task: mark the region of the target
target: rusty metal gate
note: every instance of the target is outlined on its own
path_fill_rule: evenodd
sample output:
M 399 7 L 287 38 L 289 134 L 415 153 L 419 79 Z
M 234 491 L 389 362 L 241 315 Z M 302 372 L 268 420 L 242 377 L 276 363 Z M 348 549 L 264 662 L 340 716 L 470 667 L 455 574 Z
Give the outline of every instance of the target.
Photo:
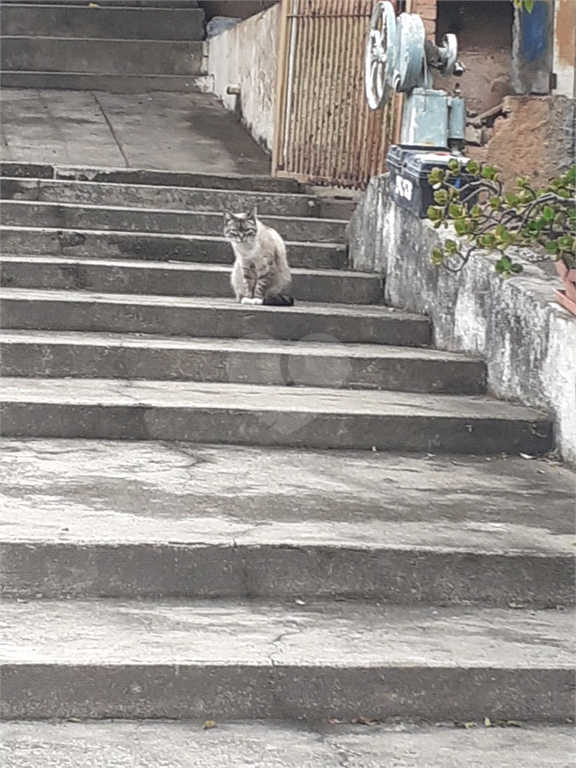
M 292 177 L 312 184 L 364 188 L 370 177 L 384 172 L 386 152 L 397 130 L 398 100 L 394 100 L 385 110 L 370 111 L 366 99 L 364 85 L 364 59 L 366 39 L 374 0 L 282 0 L 280 25 L 278 74 L 273 155 L 273 174 Z

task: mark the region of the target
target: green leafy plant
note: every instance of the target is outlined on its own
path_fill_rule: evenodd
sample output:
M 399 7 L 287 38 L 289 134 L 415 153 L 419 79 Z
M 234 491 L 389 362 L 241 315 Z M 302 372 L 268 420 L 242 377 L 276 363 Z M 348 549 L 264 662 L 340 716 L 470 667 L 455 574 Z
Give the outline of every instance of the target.
M 496 168 L 470 160 L 463 171 L 457 159 L 451 159 L 446 169 L 434 168 L 429 175 L 429 181 L 434 191 L 435 205 L 428 207 L 428 217 L 436 228 L 453 224 L 458 240 L 446 239 L 442 247 L 433 248 L 430 261 L 453 272 L 461 271 L 475 251 L 488 251 L 500 254 L 495 266 L 497 272 L 504 276 L 521 273 L 523 267 L 507 252 L 512 246 L 529 248 L 537 251 L 542 259 L 562 260 L 569 269 L 576 268 L 576 216 L 575 193 L 576 165 L 539 189 L 534 189 L 526 178 L 518 179 L 513 192 L 505 193 Z
M 528 12 L 531 13 L 533 9 L 534 5 L 534 0 L 513 0 L 514 6 L 520 10 L 524 9 Z

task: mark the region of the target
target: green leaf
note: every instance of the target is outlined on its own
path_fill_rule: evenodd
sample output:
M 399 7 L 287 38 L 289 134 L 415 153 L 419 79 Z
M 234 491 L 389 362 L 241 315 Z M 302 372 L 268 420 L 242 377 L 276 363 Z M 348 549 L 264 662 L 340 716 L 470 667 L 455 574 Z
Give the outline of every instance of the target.
M 549 206 L 545 206 L 542 213 L 542 217 L 544 221 L 548 223 L 553 221 L 554 217 L 554 212 L 553 208 Z
M 448 193 L 445 189 L 440 189 L 434 193 L 434 201 L 439 205 L 443 206 L 447 204 L 448 200 Z
M 514 207 L 519 203 L 519 199 L 517 195 L 512 193 L 508 193 L 507 195 L 506 193 L 506 200 L 508 204 L 510 207 Z
M 534 6 L 534 0 L 524 0 L 524 7 L 528 13 L 532 13 Z
M 482 169 L 482 174 L 483 178 L 488 179 L 494 179 L 496 175 L 496 169 L 489 165 L 485 165 Z
M 470 231 L 470 222 L 466 219 L 460 218 L 455 221 L 455 228 L 458 235 L 467 235 Z
M 463 207 L 460 205 L 452 203 L 449 207 L 449 214 L 452 219 L 456 219 L 460 218 L 463 214 Z
M 494 196 L 490 198 L 490 205 L 493 210 L 498 210 L 500 207 L 502 202 L 500 197 L 496 196 Z
M 431 171 L 428 177 L 429 183 L 432 185 L 440 183 L 444 180 L 445 174 L 443 170 L 435 166 Z
M 428 218 L 432 221 L 437 221 L 441 219 L 442 214 L 442 210 L 437 207 L 433 206 L 429 206 L 427 210 L 427 214 Z
M 558 244 L 556 240 L 547 242 L 545 247 L 548 252 L 552 254 L 554 254 L 558 252 Z
M 447 166 L 450 171 L 457 174 L 460 172 L 460 164 L 456 159 L 452 158 L 448 162 Z
M 437 266 L 443 263 L 444 259 L 444 252 L 439 248 L 437 247 L 433 249 L 431 256 L 431 263 Z
M 477 175 L 478 174 L 480 169 L 478 164 L 474 160 L 470 160 L 467 164 L 466 166 L 466 170 L 469 174 L 473 175 Z
M 458 247 L 457 243 L 455 241 L 451 239 L 447 239 L 445 242 L 445 247 L 446 251 L 450 253 L 454 253 L 457 251 Z

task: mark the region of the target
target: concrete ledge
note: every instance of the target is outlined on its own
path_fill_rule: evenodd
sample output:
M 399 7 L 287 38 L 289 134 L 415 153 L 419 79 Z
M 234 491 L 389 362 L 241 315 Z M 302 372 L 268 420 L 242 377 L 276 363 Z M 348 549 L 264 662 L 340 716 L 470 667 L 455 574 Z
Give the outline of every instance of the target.
M 432 608 L 313 602 L 306 606 L 212 601 L 62 601 L 4 602 L 1 610 L 3 625 L 10 628 L 3 642 L 3 715 L 6 719 L 83 718 L 308 718 L 352 718 L 362 712 L 378 718 L 398 716 L 465 720 L 510 718 L 557 722 L 574 717 L 573 618 L 572 612 L 460 608 Z
M 553 290 L 561 285 L 557 278 L 547 276 L 539 267 L 525 263 L 525 271 L 521 276 L 506 280 L 498 276 L 494 269 L 495 258 L 489 255 L 475 255 L 461 274 L 455 275 L 430 265 L 430 252 L 443 236 L 428 223 L 417 218 L 387 198 L 387 177 L 382 176 L 372 180 L 349 226 L 350 259 L 353 268 L 380 271 L 385 280 L 385 298 L 391 305 L 428 315 L 432 322 L 435 345 L 441 349 L 469 352 L 484 357 L 488 368 L 488 386 L 497 397 L 547 409 L 555 415 L 557 444 L 565 461 L 576 465 L 576 319 L 558 305 Z

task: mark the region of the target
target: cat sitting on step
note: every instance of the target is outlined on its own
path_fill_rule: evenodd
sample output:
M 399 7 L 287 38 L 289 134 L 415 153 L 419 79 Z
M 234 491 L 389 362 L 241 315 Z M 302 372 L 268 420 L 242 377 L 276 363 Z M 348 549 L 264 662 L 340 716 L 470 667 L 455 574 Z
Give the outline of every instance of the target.
M 257 217 L 257 211 L 255 207 L 250 213 L 238 213 L 224 212 L 224 235 L 231 243 L 235 257 L 231 278 L 232 287 L 239 302 L 247 304 L 256 304 L 290 306 L 294 304 L 293 298 L 285 293 L 292 281 L 284 243 L 277 231 L 263 224 Z

